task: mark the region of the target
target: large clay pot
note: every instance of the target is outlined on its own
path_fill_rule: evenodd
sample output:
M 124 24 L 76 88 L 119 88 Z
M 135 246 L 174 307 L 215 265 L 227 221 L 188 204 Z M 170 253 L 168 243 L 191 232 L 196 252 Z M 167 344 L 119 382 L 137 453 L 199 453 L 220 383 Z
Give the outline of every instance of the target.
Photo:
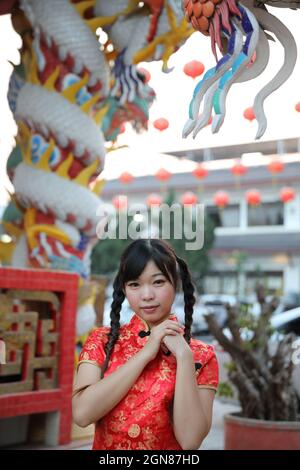
M 225 428 L 225 450 L 300 450 L 300 420 L 295 422 L 279 421 L 269 421 L 245 418 L 240 416 L 239 413 L 233 413 L 224 416 Z

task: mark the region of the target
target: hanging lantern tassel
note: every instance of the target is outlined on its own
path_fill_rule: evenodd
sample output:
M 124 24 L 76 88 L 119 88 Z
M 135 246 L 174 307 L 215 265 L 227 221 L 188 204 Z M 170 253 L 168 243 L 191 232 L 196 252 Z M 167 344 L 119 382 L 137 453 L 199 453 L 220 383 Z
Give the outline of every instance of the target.
M 285 204 L 286 204 L 294 200 L 296 195 L 296 193 L 294 189 L 290 187 L 285 187 L 280 190 L 280 200 Z
M 163 203 L 163 199 L 162 198 L 159 194 L 153 193 L 151 193 L 147 198 L 146 202 L 148 207 L 159 206 Z
M 191 207 L 197 204 L 198 199 L 196 194 L 190 191 L 186 191 L 182 196 L 181 201 L 182 205 Z
M 192 218 L 189 220 L 192 221 L 192 219 L 194 211 L 194 207 L 197 203 L 198 202 L 198 198 L 196 194 L 190 191 L 188 191 L 184 193 L 181 198 L 181 204 L 183 205 L 185 214 L 188 214 L 188 217 Z
M 214 195 L 213 199 L 215 204 L 218 208 L 221 214 L 224 209 L 229 203 L 229 196 L 227 192 L 223 191 L 219 191 Z
M 235 183 L 236 189 L 240 189 L 241 185 L 241 177 L 245 175 L 247 172 L 247 168 L 242 164 L 240 160 L 237 160 L 233 166 L 232 165 L 231 171 L 235 178 Z
M 261 194 L 258 190 L 254 189 L 252 189 L 246 192 L 246 200 L 248 204 L 252 209 L 256 209 L 261 203 Z
M 194 170 L 192 171 L 193 175 L 199 182 L 197 189 L 197 191 L 199 198 L 200 198 L 202 191 L 203 193 L 204 188 L 203 181 L 208 175 L 208 171 L 206 167 L 202 164 L 198 164 Z
M 284 163 L 278 159 L 275 159 L 271 161 L 268 166 L 268 169 L 272 176 L 272 185 L 275 186 L 278 182 L 278 175 L 284 171 Z
M 160 181 L 160 191 L 162 195 L 163 195 L 166 189 L 167 183 L 171 176 L 171 173 L 165 169 L 164 168 L 160 168 L 154 175 L 156 179 Z
M 112 202 L 116 210 L 119 211 L 119 212 L 124 210 L 127 209 L 128 205 L 128 199 L 126 195 L 118 195 L 114 197 L 113 196 Z

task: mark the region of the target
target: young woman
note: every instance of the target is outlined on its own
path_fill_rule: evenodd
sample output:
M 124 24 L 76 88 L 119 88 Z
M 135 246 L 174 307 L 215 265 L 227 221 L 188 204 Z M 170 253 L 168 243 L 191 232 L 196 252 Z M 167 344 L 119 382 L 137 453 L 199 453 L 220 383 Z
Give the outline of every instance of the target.
M 78 371 L 73 396 L 73 417 L 78 425 L 84 427 L 92 423 L 96 423 L 93 449 L 127 449 L 168 450 L 197 449 L 211 428 L 213 402 L 218 382 L 218 367 L 216 357 L 212 346 L 191 338 L 191 330 L 194 302 L 194 289 L 187 265 L 166 242 L 156 239 L 140 239 L 131 243 L 125 250 L 121 258 L 119 270 L 113 284 L 114 289 L 111 307 L 111 327 L 99 327 L 91 333 L 84 346 L 79 358 Z M 181 325 L 171 311 L 180 278 L 184 295 L 185 325 Z M 129 323 L 120 327 L 120 309 L 126 296 L 134 314 Z

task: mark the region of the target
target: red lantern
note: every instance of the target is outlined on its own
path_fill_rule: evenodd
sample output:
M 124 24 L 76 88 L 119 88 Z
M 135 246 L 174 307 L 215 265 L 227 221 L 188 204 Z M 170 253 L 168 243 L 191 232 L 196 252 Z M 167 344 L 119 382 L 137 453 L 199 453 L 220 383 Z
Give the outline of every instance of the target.
M 162 131 L 166 130 L 169 126 L 169 121 L 167 119 L 163 118 L 159 118 L 153 122 L 153 126 L 160 131 Z
M 244 176 L 247 172 L 247 167 L 244 166 L 240 161 L 236 161 L 236 163 L 232 166 L 231 171 L 233 175 L 237 177 Z
M 182 195 L 181 202 L 184 205 L 194 205 L 196 204 L 198 200 L 197 196 L 193 192 L 187 191 Z
M 298 112 L 300 112 L 300 102 L 298 102 L 295 106 L 295 110 Z
M 127 196 L 123 195 L 116 195 L 112 200 L 112 202 L 114 206 L 117 210 L 121 210 L 127 208 L 128 204 Z
M 287 203 L 295 199 L 295 191 L 294 189 L 289 187 L 284 187 L 286 188 L 282 188 L 280 192 L 280 199 L 283 203 Z
M 218 191 L 214 196 L 214 202 L 218 207 L 222 209 L 229 204 L 229 196 L 227 192 L 223 191 Z
M 195 169 L 194 169 L 192 173 L 196 178 L 201 180 L 207 177 L 208 173 L 208 171 L 203 164 L 198 164 Z
M 194 60 L 185 64 L 183 70 L 186 75 L 193 78 L 194 79 L 198 76 L 199 76 L 203 73 L 205 69 L 204 65 L 201 62 Z
M 254 113 L 253 107 L 248 107 L 250 108 L 245 109 L 243 114 L 244 118 L 250 121 L 250 122 L 256 118 L 255 114 Z
M 156 179 L 161 180 L 159 181 L 164 182 L 170 179 L 171 175 L 172 174 L 163 168 L 160 168 L 155 174 Z
M 137 71 L 144 76 L 145 83 L 148 83 L 150 81 L 151 77 L 151 75 L 149 71 L 144 68 L 140 67 L 138 67 Z
M 247 191 L 246 196 L 247 203 L 251 206 L 258 206 L 261 202 L 261 195 L 259 191 L 255 189 L 254 189 Z
M 247 167 L 246 167 L 242 164 L 240 160 L 237 160 L 233 166 L 231 167 L 231 171 L 235 178 L 236 186 L 238 189 L 240 186 L 240 178 L 245 175 L 247 171 Z
M 151 193 L 148 197 L 146 202 L 149 207 L 153 206 L 157 206 L 162 204 L 163 199 L 162 198 L 159 194 Z
M 268 169 L 272 175 L 275 175 L 283 172 L 284 168 L 284 163 L 279 160 L 275 159 L 269 163 L 268 168 Z
M 124 184 L 127 184 L 132 182 L 134 178 L 130 173 L 125 171 L 125 172 L 122 173 L 119 178 L 120 182 Z

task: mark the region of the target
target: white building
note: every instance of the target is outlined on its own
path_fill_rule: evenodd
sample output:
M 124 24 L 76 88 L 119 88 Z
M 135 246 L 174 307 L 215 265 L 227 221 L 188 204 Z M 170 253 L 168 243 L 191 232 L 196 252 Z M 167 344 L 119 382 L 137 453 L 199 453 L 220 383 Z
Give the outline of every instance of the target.
M 182 194 L 187 190 L 197 192 L 206 210 L 216 222 L 214 247 L 211 252 L 212 267 L 206 279 L 205 292 L 212 293 L 246 294 L 253 291 L 254 282 L 259 278 L 263 280 L 270 291 L 280 294 L 292 291 L 300 292 L 300 156 L 298 139 L 289 139 L 282 142 L 258 142 L 236 146 L 172 153 L 179 158 L 186 157 L 197 162 L 205 161 L 205 165 L 209 172 L 199 188 L 199 182 L 190 171 L 173 174 L 163 190 L 174 188 L 179 201 Z M 121 184 L 118 179 L 107 182 L 102 195 L 104 201 L 109 201 L 117 194 L 127 194 L 129 202 L 144 202 L 150 193 L 158 193 L 162 190 L 160 182 L 151 175 L 136 177 L 131 184 Z M 262 197 L 262 204 L 255 208 L 249 207 L 245 198 L 245 192 L 253 188 L 259 189 Z M 225 190 L 229 195 L 229 203 L 221 212 L 214 203 L 213 197 L 217 190 Z M 247 168 L 247 173 L 237 181 L 230 169 L 237 158 L 241 158 L 243 163 Z M 272 178 L 267 165 L 275 158 L 279 158 L 285 165 L 283 172 Z M 280 201 L 279 194 L 281 188 L 286 186 L 292 187 L 296 194 L 295 199 L 285 204 Z M 236 269 L 240 260 L 240 269 Z

